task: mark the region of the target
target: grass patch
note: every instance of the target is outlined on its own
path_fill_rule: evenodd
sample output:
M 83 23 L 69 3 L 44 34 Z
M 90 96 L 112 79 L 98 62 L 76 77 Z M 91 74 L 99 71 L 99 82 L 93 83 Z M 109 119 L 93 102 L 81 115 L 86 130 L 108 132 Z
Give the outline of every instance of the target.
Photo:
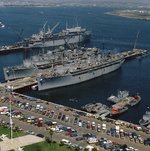
M 0 135 L 5 134 L 9 139 L 10 137 L 10 129 L 2 126 L 0 126 Z M 16 132 L 18 131 L 14 132 L 16 131 L 13 131 L 13 138 L 19 137 L 20 136 L 24 136 L 25 135 L 24 132 L 20 131 Z
M 74 151 L 74 150 L 65 146 L 59 146 L 59 144 L 57 143 L 52 143 L 50 144 L 46 142 L 39 142 L 41 143 L 34 144 L 24 147 L 23 146 L 24 151 Z

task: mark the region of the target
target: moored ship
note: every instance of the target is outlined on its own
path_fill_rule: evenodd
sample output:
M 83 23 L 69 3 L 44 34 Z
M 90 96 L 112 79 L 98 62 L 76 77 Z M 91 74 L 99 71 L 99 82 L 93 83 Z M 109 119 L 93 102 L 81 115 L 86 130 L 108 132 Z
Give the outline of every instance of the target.
M 73 59 L 82 58 L 86 58 L 91 55 L 97 55 L 99 51 L 99 49 L 95 48 L 87 48 L 81 47 L 80 49 L 76 49 L 70 50 L 70 49 L 62 51 L 56 50 L 58 51 L 50 52 L 46 53 L 48 54 L 42 54 L 37 56 L 33 56 L 29 59 L 26 59 L 22 65 L 21 65 L 6 67 L 3 68 L 4 76 L 5 80 L 12 80 L 20 78 L 22 78 L 30 76 L 36 76 L 38 72 L 44 72 L 42 71 L 48 68 L 51 68 L 52 66 L 64 64 L 64 63 L 72 61 Z
M 79 26 L 77 26 L 73 28 L 65 28 L 67 29 L 60 31 L 62 32 L 54 33 L 53 34 L 53 30 L 57 27 L 57 23 L 51 30 L 48 28 L 47 32 L 45 28 L 46 24 L 45 23 L 41 31 L 37 34 L 33 34 L 31 37 L 23 39 L 23 41 L 19 42 L 16 43 L 16 44 L 8 46 L 1 46 L 0 49 L 0 53 L 4 53 L 20 51 L 27 50 L 32 50 L 32 48 L 40 48 L 40 49 L 44 47 L 45 48 L 51 49 L 51 48 L 63 46 L 79 44 L 79 43 L 83 43 L 90 40 L 91 36 L 91 32 L 86 29 Z
M 123 113 L 129 109 L 127 108 L 129 107 L 125 106 L 120 107 L 122 106 L 115 107 L 117 106 L 113 106 L 111 110 L 110 116 L 114 116 L 119 115 Z
M 34 34 L 29 38 L 25 40 L 27 42 L 25 42 L 29 48 L 33 48 L 48 47 L 54 47 L 66 45 L 71 44 L 76 44 L 81 43 L 85 41 L 90 40 L 91 34 L 91 32 L 86 30 L 85 28 L 82 28 L 78 26 L 77 27 L 71 28 L 67 28 L 58 33 L 54 33 L 54 35 L 51 30 L 48 29 L 47 33 L 46 31 L 45 33 L 45 29 L 40 31 L 40 33 L 38 34 Z
M 103 57 L 99 54 L 92 57 L 91 56 L 85 59 L 72 60 L 72 62 L 60 66 L 56 66 L 49 71 L 49 73 L 45 74 L 41 74 L 38 78 L 37 76 L 38 84 L 38 89 L 39 91 L 48 89 L 52 89 L 67 86 L 77 84 L 96 78 L 105 74 L 107 74 L 116 70 L 121 66 L 124 61 L 123 59 L 117 58 L 108 57 Z
M 112 96 L 108 98 L 110 102 L 111 101 L 115 103 L 117 104 L 112 105 L 111 114 L 111 116 L 118 115 L 128 110 L 129 106 L 133 106 L 137 104 L 141 101 L 141 97 L 137 94 L 132 96 L 129 96 L 129 92 L 127 91 L 119 91 L 119 96 L 121 93 L 121 97 L 115 97 L 115 100 Z
M 143 126 L 146 126 L 150 124 L 150 109 L 148 109 L 143 116 L 139 121 L 139 124 Z
M 129 97 L 128 105 L 129 104 L 131 106 L 133 106 L 137 104 L 141 101 L 141 97 L 137 94 L 138 95 L 135 95 L 131 97 Z
M 10 80 L 17 79 L 31 76 L 35 76 L 35 75 L 37 72 L 37 68 L 28 62 L 26 61 L 22 64 L 24 65 L 20 65 L 11 67 L 7 67 L 3 68 L 5 80 L 7 80 L 5 81 Z
M 114 103 L 118 103 L 119 101 L 124 99 L 128 97 L 129 96 L 129 92 L 125 90 L 124 91 L 120 91 L 120 89 L 117 94 L 117 96 L 113 95 L 111 95 L 111 96 L 107 98 L 107 100 Z

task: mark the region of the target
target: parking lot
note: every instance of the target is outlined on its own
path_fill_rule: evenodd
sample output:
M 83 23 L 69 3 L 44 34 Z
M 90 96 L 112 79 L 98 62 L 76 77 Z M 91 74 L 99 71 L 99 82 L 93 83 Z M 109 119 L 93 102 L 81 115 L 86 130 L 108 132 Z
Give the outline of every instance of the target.
M 105 121 L 96 119 L 92 117 L 88 117 L 86 113 L 81 111 L 66 107 L 41 100 L 19 95 L 20 94 L 15 94 L 15 98 L 11 98 L 12 104 L 12 113 L 13 121 L 18 125 L 29 132 L 30 133 L 34 132 L 36 134 L 43 134 L 44 136 L 48 136 L 48 130 L 50 129 L 54 131 L 54 140 L 60 141 L 64 138 L 71 141 L 72 145 L 78 144 L 81 148 L 86 146 L 88 144 L 97 144 L 99 148 L 103 148 L 107 149 L 114 148 L 118 148 L 120 144 L 124 145 L 123 147 L 130 150 L 137 149 L 146 151 L 150 149 L 146 140 L 149 138 L 149 131 L 144 131 L 139 128 L 139 129 L 133 125 L 126 125 L 119 121 L 109 120 Z M 1 100 L 1 105 L 9 105 L 10 98 L 7 96 Z M 9 123 L 9 111 L 6 115 L 0 116 Z

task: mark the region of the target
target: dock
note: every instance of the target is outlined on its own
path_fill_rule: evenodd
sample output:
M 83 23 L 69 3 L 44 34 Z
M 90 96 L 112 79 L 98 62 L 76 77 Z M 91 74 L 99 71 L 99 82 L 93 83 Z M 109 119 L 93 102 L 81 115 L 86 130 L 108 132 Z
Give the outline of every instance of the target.
M 148 50 L 140 49 L 132 49 L 134 50 L 125 51 L 114 54 L 114 56 L 118 56 L 119 58 L 119 56 L 126 61 L 133 59 L 135 59 L 139 57 L 144 57 L 150 55 L 149 51 Z
M 28 47 L 19 46 L 15 46 L 11 45 L 13 46 L 4 46 L 0 47 L 0 54 L 6 54 L 10 53 L 21 52 L 26 51 L 31 49 Z
M 17 79 L 12 81 L 8 81 L 4 83 L 1 83 L 1 85 L 2 87 L 11 86 L 13 87 L 13 90 L 20 90 L 26 88 L 32 88 L 30 87 L 37 84 L 37 82 L 36 77 L 24 77 L 26 78 Z

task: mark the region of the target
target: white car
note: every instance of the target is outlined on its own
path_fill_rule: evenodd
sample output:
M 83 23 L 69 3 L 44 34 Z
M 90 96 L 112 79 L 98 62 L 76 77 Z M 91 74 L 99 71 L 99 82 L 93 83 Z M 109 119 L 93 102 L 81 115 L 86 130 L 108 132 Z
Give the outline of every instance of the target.
M 79 127 L 82 127 L 82 121 L 79 121 L 78 124 Z
M 62 139 L 61 142 L 62 143 L 65 145 L 69 145 L 70 147 L 71 143 L 70 141 L 66 139 Z
M 91 137 L 87 139 L 87 142 L 90 144 L 94 144 L 98 142 L 97 138 L 93 137 Z

